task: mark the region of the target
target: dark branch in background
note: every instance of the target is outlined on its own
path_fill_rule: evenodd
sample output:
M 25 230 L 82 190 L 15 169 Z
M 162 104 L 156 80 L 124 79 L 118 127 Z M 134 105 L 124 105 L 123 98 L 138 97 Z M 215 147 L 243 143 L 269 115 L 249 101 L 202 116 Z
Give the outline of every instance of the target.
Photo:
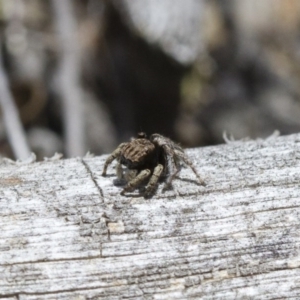
M 83 97 L 83 93 L 80 84 L 80 53 L 78 44 L 76 20 L 73 14 L 73 2 L 69 0 L 52 0 L 55 17 L 55 23 L 58 34 L 61 51 L 60 64 L 58 74 L 59 91 L 63 104 L 63 117 L 66 143 L 65 145 L 65 149 L 67 156 L 81 156 L 86 152 L 85 148 L 84 131 L 84 115 L 82 99 Z
M 29 157 L 31 152 L 29 147 L 27 141 L 24 129 L 20 120 L 19 113 L 12 96 L 9 86 L 7 76 L 2 63 L 2 54 L 0 51 L 0 102 L 2 113 L 2 115 L 6 131 L 7 138 L 14 154 L 15 158 L 20 159 L 25 159 Z

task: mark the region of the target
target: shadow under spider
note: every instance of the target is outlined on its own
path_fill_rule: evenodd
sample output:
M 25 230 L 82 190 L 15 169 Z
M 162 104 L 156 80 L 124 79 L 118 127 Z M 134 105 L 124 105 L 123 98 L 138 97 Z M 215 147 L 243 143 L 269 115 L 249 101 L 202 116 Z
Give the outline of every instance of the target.
M 122 195 L 122 196 L 129 197 L 137 198 L 140 197 L 144 197 L 145 199 L 149 199 L 153 197 L 157 192 L 158 188 L 158 186 L 153 190 L 151 194 L 147 195 L 146 193 L 145 195 L 146 188 L 146 184 L 143 184 L 143 185 L 137 188 L 136 190 L 138 190 L 138 193 L 135 193 L 131 192 Z M 113 182 L 114 186 L 121 188 L 125 188 L 123 187 L 127 184 L 126 180 L 115 179 Z
M 148 195 L 145 195 L 145 192 L 146 184 L 145 184 L 138 188 L 137 187 L 138 193 L 127 193 L 122 196 L 134 198 L 144 197 L 145 199 L 149 199 L 156 195 L 158 190 L 159 184 L 152 193 Z M 125 187 L 127 183 L 126 180 L 114 179 L 113 182 L 114 186 L 121 188 Z M 185 178 L 179 178 L 177 177 L 176 179 L 181 181 L 193 184 L 199 185 L 198 181 L 196 180 Z M 167 191 L 174 190 L 174 188 L 172 184 L 169 188 L 165 189 L 163 188 L 161 192 L 163 194 Z M 164 181 L 164 179 L 161 179 L 160 181 L 161 185 Z M 115 175 L 109 175 L 109 177 L 113 177 Z
M 108 174 L 104 177 L 108 178 L 115 177 L 115 174 Z
M 178 180 L 185 182 L 192 183 L 198 185 L 199 185 L 199 182 L 197 180 L 185 178 L 175 178 Z

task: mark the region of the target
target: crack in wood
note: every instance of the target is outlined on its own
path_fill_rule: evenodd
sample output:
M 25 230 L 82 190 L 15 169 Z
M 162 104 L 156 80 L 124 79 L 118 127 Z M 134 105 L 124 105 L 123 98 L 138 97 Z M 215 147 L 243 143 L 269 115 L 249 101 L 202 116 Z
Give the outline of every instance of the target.
M 99 192 L 101 199 L 104 200 L 104 194 L 101 188 L 98 184 L 96 179 L 94 177 L 93 173 L 88 165 L 85 161 L 83 157 L 81 160 L 81 161 L 87 171 L 87 172 L 90 176 L 96 187 Z

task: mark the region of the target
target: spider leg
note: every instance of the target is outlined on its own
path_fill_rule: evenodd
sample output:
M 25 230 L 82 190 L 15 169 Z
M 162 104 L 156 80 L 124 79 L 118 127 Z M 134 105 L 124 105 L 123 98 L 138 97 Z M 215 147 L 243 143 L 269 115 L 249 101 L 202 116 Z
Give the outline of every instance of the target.
M 120 156 L 123 148 L 127 143 L 123 143 L 121 144 L 120 144 L 106 160 L 104 166 L 102 174 L 102 176 L 106 176 L 107 169 L 110 164 L 117 158 Z
M 132 170 L 126 169 L 124 170 L 121 163 L 119 161 L 116 166 L 116 171 L 117 179 L 114 180 L 114 184 L 117 185 L 124 185 L 129 182 L 137 176 L 137 170 Z
M 154 169 L 153 173 L 147 185 L 145 192 L 145 196 L 149 197 L 150 196 L 153 194 L 157 186 L 158 181 L 163 171 L 163 165 L 159 164 L 154 168 Z
M 117 178 L 113 181 L 115 185 L 124 185 L 126 183 L 126 179 L 124 177 L 124 171 L 120 162 L 118 162 L 116 166 L 116 172 Z
M 205 183 L 204 181 L 199 174 L 193 164 L 186 155 L 183 151 L 175 150 L 176 157 L 177 155 L 186 165 L 190 167 L 198 179 L 200 184 L 203 185 L 205 185 Z
M 118 161 L 117 165 L 116 166 L 116 174 L 118 179 L 127 182 L 131 181 L 131 180 L 137 176 L 137 170 L 123 169 L 122 164 Z
M 163 190 L 166 190 L 170 188 L 173 180 L 176 176 L 180 170 L 179 168 L 175 168 L 175 171 L 174 169 L 173 173 L 170 174 L 167 179 L 164 187 Z
M 169 188 L 170 188 L 172 182 L 175 177 L 178 173 L 180 171 L 179 166 L 174 158 L 175 156 L 174 150 L 168 146 L 166 145 L 163 146 L 163 147 L 166 153 L 165 157 L 167 162 L 167 166 L 169 174 L 166 181 L 165 185 L 163 189 L 165 190 Z
M 205 185 L 203 180 L 198 173 L 193 164 L 186 155 L 181 147 L 169 139 L 161 135 L 157 134 L 151 134 L 150 140 L 155 144 L 163 148 L 165 153 L 165 158 L 167 166 L 168 175 L 164 189 L 168 189 L 170 186 L 173 180 L 180 170 L 180 165 L 179 161 L 182 160 L 185 164 L 189 166 L 198 178 L 200 184 Z
M 118 162 L 116 166 L 116 173 L 117 177 L 119 180 L 123 180 L 124 178 L 124 171 L 120 162 Z
M 164 190 L 168 189 L 170 187 L 171 183 L 177 174 L 180 170 L 179 165 L 176 160 L 176 156 L 174 150 L 178 148 L 179 149 L 181 148 L 180 147 L 174 143 L 174 142 L 167 138 L 161 135 L 157 134 L 152 134 L 150 138 L 151 141 L 155 144 L 163 148 L 167 167 L 167 173 L 168 173 L 166 181 L 164 188 Z
M 143 181 L 148 177 L 150 176 L 151 172 L 149 169 L 144 169 L 146 170 L 141 171 L 137 176 L 127 183 L 127 184 L 124 188 L 121 193 L 121 195 L 123 195 L 127 192 L 131 192 L 135 190 L 141 183 Z
M 128 168 L 125 172 L 124 176 L 124 180 L 127 182 L 129 182 L 134 179 L 137 175 L 138 171 L 136 170 L 130 170 Z

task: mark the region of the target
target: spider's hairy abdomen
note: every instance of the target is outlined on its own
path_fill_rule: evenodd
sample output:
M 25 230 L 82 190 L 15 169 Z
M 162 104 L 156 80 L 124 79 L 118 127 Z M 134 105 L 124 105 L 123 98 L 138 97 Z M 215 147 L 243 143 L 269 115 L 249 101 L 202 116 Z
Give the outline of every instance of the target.
M 155 145 L 148 140 L 149 139 L 140 138 L 138 139 L 133 140 L 125 145 L 123 149 L 121 159 L 121 163 L 125 165 L 129 168 L 136 168 L 136 167 L 144 165 L 150 162 L 153 158 L 155 154 Z

